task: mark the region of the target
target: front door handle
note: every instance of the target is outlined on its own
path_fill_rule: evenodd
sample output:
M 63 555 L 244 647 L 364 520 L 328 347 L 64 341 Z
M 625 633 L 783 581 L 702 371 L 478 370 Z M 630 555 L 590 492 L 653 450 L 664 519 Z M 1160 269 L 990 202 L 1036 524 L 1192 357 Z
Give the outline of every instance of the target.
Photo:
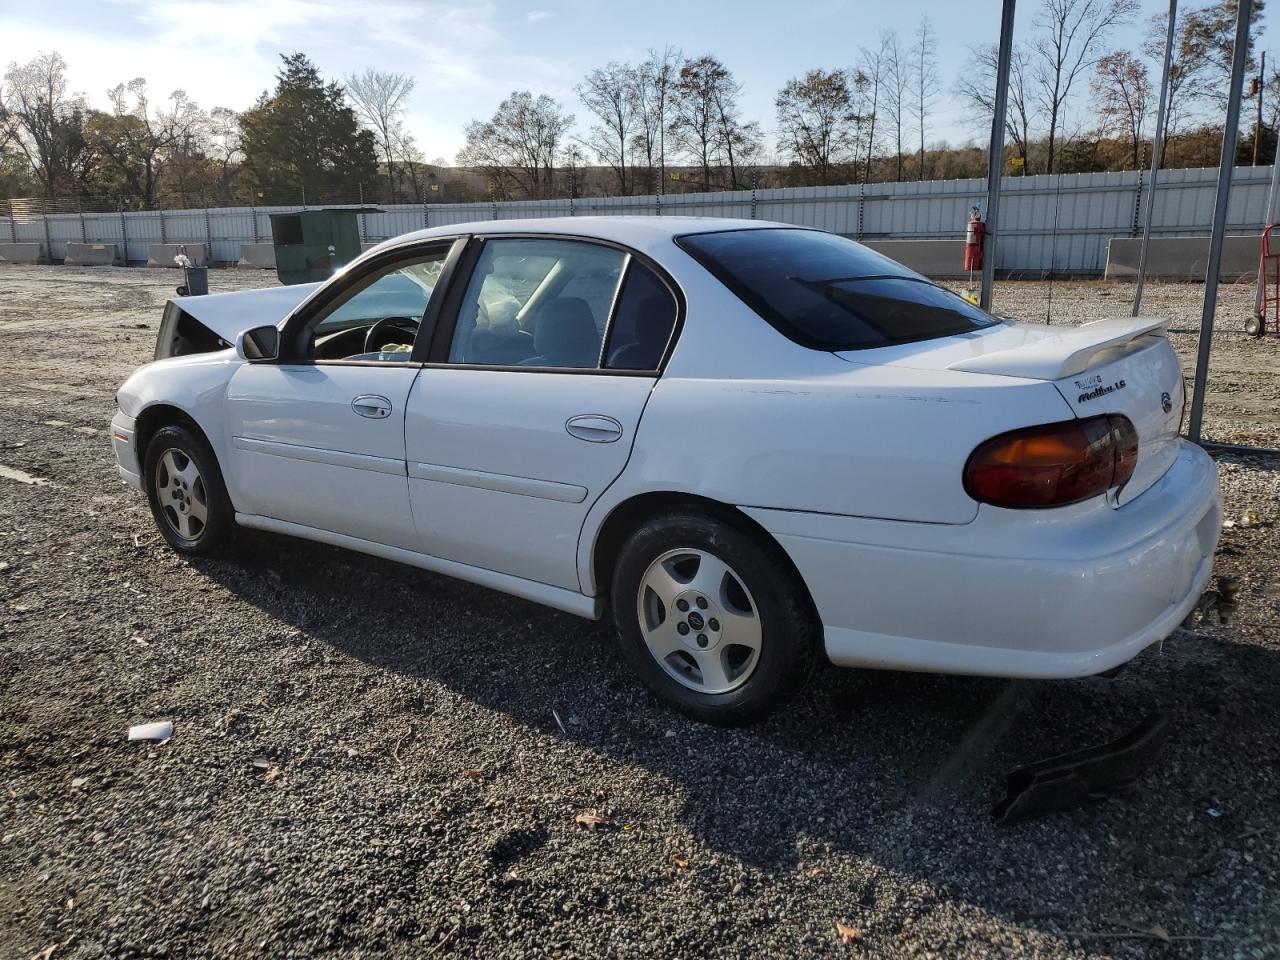
M 566 422 L 565 427 L 568 433 L 575 437 L 589 442 L 604 443 L 615 442 L 623 436 L 623 428 L 621 423 L 611 417 L 600 415 L 580 415 L 571 418 Z
M 371 419 L 383 419 L 389 417 L 392 411 L 392 404 L 388 398 L 378 395 L 362 395 L 355 398 L 351 403 L 352 410 L 358 415 Z

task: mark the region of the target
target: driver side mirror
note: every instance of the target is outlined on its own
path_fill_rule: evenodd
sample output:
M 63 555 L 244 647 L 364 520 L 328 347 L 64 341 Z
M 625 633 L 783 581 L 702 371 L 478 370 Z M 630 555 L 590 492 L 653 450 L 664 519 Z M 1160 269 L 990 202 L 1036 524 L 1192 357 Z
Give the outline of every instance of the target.
M 238 357 L 245 361 L 252 362 L 278 359 L 280 347 L 280 330 L 274 326 L 261 326 L 240 333 L 237 337 L 235 346 Z

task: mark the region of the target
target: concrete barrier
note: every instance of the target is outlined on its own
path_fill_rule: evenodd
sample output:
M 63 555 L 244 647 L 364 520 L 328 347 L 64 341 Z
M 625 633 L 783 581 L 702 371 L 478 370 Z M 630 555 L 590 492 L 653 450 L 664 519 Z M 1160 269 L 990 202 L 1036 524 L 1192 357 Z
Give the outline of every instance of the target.
M 866 246 L 930 278 L 961 277 L 967 275 L 963 269 L 964 239 L 930 240 L 878 240 L 872 239 L 860 241 Z
M 186 255 L 191 261 L 191 267 L 205 267 L 209 265 L 207 244 L 201 243 L 189 243 L 182 245 L 169 243 L 149 244 L 148 260 L 146 266 L 151 267 L 178 267 L 174 259 L 179 251 L 179 246 L 185 246 Z
M 114 265 L 119 262 L 116 243 L 90 243 L 68 242 L 66 246 L 66 253 L 63 261 L 65 265 L 78 266 L 93 266 Z
M 371 241 L 361 241 L 361 252 L 363 253 L 377 246 L 384 241 L 381 240 L 375 240 Z
M 266 269 L 275 269 L 276 265 L 275 249 L 272 243 L 241 243 L 238 266 L 243 268 Z
M 25 264 L 37 264 L 45 261 L 41 242 L 2 242 L 0 246 L 0 263 Z
M 1149 242 L 1147 277 L 1201 281 L 1205 280 L 1209 248 L 1209 237 L 1153 237 Z M 1229 282 L 1252 280 L 1256 277 L 1259 253 L 1259 236 L 1225 236 L 1219 280 Z M 1108 252 L 1105 279 L 1136 279 L 1140 257 L 1141 238 L 1112 238 L 1108 243 Z

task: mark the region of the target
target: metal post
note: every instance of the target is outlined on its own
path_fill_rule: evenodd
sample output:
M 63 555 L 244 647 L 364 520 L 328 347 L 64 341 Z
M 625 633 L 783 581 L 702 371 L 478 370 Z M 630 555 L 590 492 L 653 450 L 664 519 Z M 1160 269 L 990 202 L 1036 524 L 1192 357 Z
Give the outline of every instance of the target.
M 1259 144 L 1261 138 L 1265 75 L 1266 50 L 1262 51 L 1257 82 L 1258 86 L 1257 91 L 1256 115 L 1252 154 L 1252 165 L 1257 167 L 1259 159 Z
M 1170 0 L 1157 116 L 1154 134 L 1150 183 L 1140 250 L 1140 259 L 1136 281 L 1135 294 L 1130 314 L 1135 317 L 1139 315 L 1146 272 L 1149 242 L 1152 227 L 1156 186 L 1162 159 L 1173 42 L 1176 28 L 1177 0 Z
M 163 208 L 159 211 L 160 235 L 161 243 L 167 243 L 168 241 L 166 227 L 166 221 Z
M 86 225 L 85 223 L 82 200 L 78 200 L 78 211 L 80 228 L 81 240 L 82 243 L 87 243 L 87 238 Z
M 989 310 L 991 306 L 994 275 L 996 242 L 998 234 L 998 215 L 1007 106 L 1007 96 L 1014 23 L 1015 0 L 1003 0 L 996 83 L 989 155 L 986 230 L 980 297 L 979 303 L 982 309 Z
M 1248 47 L 1252 0 L 1239 0 L 1228 104 L 1226 114 L 1205 283 L 1205 290 L 1197 353 L 1197 363 L 1194 377 L 1188 436 L 1191 441 L 1199 443 L 1201 436 L 1202 418 L 1217 296 L 1218 278 L 1220 269 L 1230 189 L 1236 151 L 1243 78 Z
M 128 241 L 127 232 L 127 219 L 122 204 L 119 209 L 121 232 L 121 258 L 124 266 L 128 267 L 129 263 Z
M 251 197 L 252 238 L 255 244 L 260 242 L 259 228 L 256 209 L 256 200 Z
M 53 259 L 51 235 L 47 213 L 42 213 L 41 218 L 45 240 L 45 246 L 46 256 L 51 263 Z

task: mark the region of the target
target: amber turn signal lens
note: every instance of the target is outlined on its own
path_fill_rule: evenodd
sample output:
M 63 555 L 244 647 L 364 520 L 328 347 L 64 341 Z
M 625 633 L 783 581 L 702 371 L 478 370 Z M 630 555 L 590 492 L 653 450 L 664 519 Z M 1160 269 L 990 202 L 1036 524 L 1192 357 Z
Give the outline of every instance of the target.
M 1003 507 L 1018 509 L 1060 506 L 1083 501 L 1128 482 L 1137 463 L 1138 437 L 1131 421 L 1122 415 L 1105 415 L 1091 418 L 1037 426 L 1008 432 L 985 441 L 970 455 L 964 471 L 964 488 L 977 501 Z

